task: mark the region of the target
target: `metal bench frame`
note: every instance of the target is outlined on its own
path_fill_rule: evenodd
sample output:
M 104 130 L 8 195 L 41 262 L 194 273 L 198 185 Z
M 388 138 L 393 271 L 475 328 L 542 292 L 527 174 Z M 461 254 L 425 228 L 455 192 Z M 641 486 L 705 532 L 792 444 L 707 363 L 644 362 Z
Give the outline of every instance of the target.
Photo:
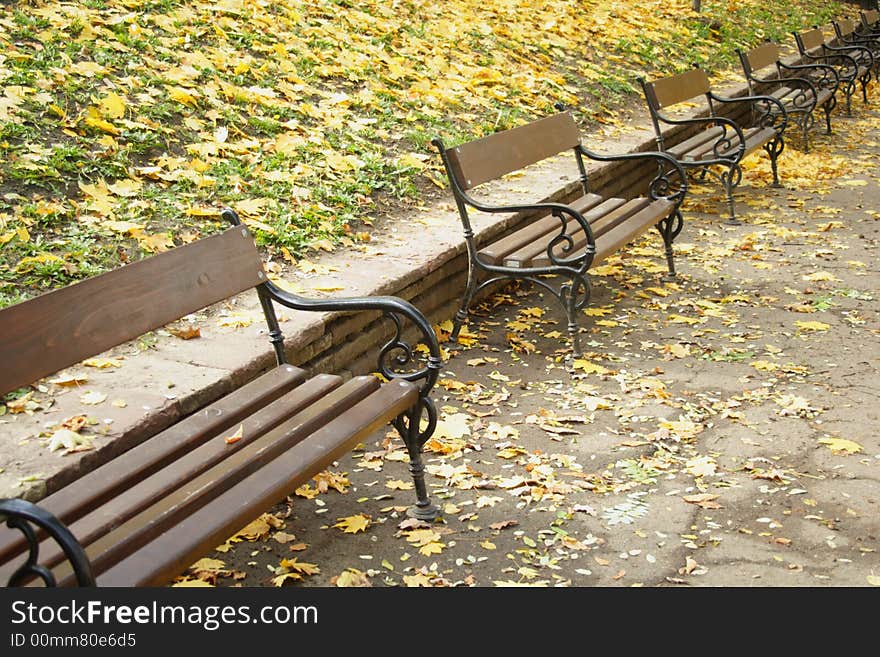
M 783 101 L 789 116 L 801 129 L 805 153 L 810 149 L 810 133 L 816 122 L 814 114 L 815 109 L 820 106 L 825 114 L 826 134 L 832 134 L 831 113 L 837 104 L 836 92 L 839 87 L 839 77 L 833 67 L 821 64 L 787 64 L 781 61 L 778 45 L 768 40 L 763 44 L 747 51 L 735 49 L 740 60 L 750 95 L 772 95 Z
M 742 178 L 741 160 L 759 147 L 766 151 L 770 159 L 773 178 L 772 187 L 780 187 L 777 161 L 784 148 L 784 133 L 788 120 L 788 114 L 783 104 L 776 98 L 766 95 L 721 96 L 712 91 L 706 71 L 696 66 L 681 74 L 651 81 L 639 78 L 649 110 L 659 151 L 672 155 L 687 171 L 696 173 L 702 178 L 711 174 L 720 181 L 724 189 L 728 210 L 727 224 L 741 225 L 736 216 L 733 195 Z M 738 122 L 716 111 L 720 106 L 746 102 L 751 106 L 754 127 L 747 130 Z M 663 110 L 698 98 L 705 99 L 708 114 L 675 119 Z M 669 127 L 685 127 L 684 137 L 668 137 Z
M 474 297 L 488 286 L 517 279 L 527 281 L 546 290 L 558 299 L 565 311 L 573 356 L 581 355 L 577 315 L 588 303 L 591 295 L 588 271 L 602 259 L 653 226 L 659 231 L 664 243 L 669 276 L 675 277 L 672 244 L 683 228 L 680 206 L 688 189 L 684 169 L 672 158 L 662 153 L 640 152 L 614 155 L 598 154 L 581 145 L 579 128 L 568 110 L 554 115 L 451 148 L 438 137 L 432 141 L 441 155 L 461 219 L 468 256 L 468 278 L 465 292 L 453 320 L 452 343 L 457 340 Z M 576 201 L 497 205 L 476 199 L 468 190 L 567 151 L 573 152 L 579 172 L 580 199 L 592 199 L 579 211 Z M 601 206 L 602 197 L 591 194 L 586 159 L 603 162 L 654 162 L 656 172 L 647 187 L 648 201 L 664 201 L 663 216 L 651 218 L 643 225 L 635 226 L 637 221 L 645 221 L 645 214 L 615 218 L 608 223 L 618 222 L 608 232 L 597 235 L 594 227 L 609 216 L 592 213 L 590 209 Z M 539 220 L 549 221 L 555 228 L 531 238 L 542 264 L 492 262 L 481 250 L 487 246 L 478 244 L 470 213 L 471 209 L 488 213 L 521 214 L 524 222 L 518 230 L 527 230 Z M 548 277 L 562 281 L 557 285 L 549 284 Z
M 845 103 L 847 116 L 852 116 L 852 98 L 857 89 L 856 82 L 860 84 L 864 104 L 868 103 L 867 90 L 872 74 L 874 62 L 870 51 L 867 47 L 855 45 L 835 45 L 827 41 L 821 28 L 814 27 L 808 30 L 793 33 L 800 57 L 805 61 L 830 65 L 836 69 L 845 98 Z
M 111 585 L 136 586 L 165 584 L 213 547 L 293 491 L 292 482 L 304 482 L 378 428 L 389 422 L 402 437 L 409 455 L 417 502 L 409 513 L 423 520 L 435 518 L 439 511 L 427 495 L 421 449 L 436 428 L 437 412 L 429 395 L 442 367 L 438 338 L 429 322 L 410 302 L 391 296 L 309 299 L 285 291 L 268 280 L 252 238 L 233 210 L 224 209 L 221 214 L 233 226 L 221 233 L 132 264 L 56 291 L 0 311 L 0 339 L 9 368 L 0 377 L 0 392 L 14 390 L 142 334 L 145 325 L 156 329 L 168 323 L 170 315 L 187 309 L 175 319 L 198 310 L 237 291 L 256 289 L 264 313 L 277 367 L 190 416 L 185 417 L 36 503 L 14 498 L 0 500 L 0 552 L 0 565 L 9 574 L 8 585 Z M 392 336 L 379 351 L 377 371 L 387 383 L 370 375 L 343 382 L 341 377 L 320 374 L 309 378 L 304 371 L 289 365 L 275 309 L 276 303 L 293 310 L 367 314 L 392 321 Z M 193 506 L 170 506 L 187 495 L 153 484 L 149 511 L 124 500 L 113 506 L 116 498 L 155 475 L 178 479 L 184 488 L 208 475 L 215 478 L 198 490 L 200 501 Z M 60 341 L 48 315 L 69 300 L 107 290 L 120 308 L 117 312 L 105 303 L 88 317 L 65 320 L 63 334 L 76 321 L 76 340 Z M 255 434 L 234 447 L 225 445 L 217 421 L 203 418 L 222 416 L 230 411 L 254 424 Z M 146 290 L 162 288 L 161 299 L 151 298 L 127 327 L 111 320 L 116 312 L 128 313 L 138 286 Z M 119 532 L 119 552 L 105 558 L 103 550 L 111 532 Z M 158 532 L 152 529 L 154 507 L 172 509 Z M 122 485 L 105 474 L 119 468 L 134 481 Z M 109 522 L 100 513 L 106 506 L 129 513 Z M 421 357 L 403 334 L 414 335 L 429 353 Z M 144 272 L 167 271 L 161 284 L 145 279 Z M 175 532 L 178 552 L 166 559 L 169 536 Z M 141 522 L 131 535 L 125 533 L 128 522 Z M 170 286 L 180 288 L 180 298 L 165 294 Z M 143 472 L 129 475 L 128 465 L 137 463 Z M 83 546 L 75 534 L 79 525 L 86 535 Z M 189 277 L 178 282 L 178 270 L 185 268 Z M 271 409 L 274 425 L 257 417 L 267 418 Z M 192 475 L 194 462 L 203 468 Z

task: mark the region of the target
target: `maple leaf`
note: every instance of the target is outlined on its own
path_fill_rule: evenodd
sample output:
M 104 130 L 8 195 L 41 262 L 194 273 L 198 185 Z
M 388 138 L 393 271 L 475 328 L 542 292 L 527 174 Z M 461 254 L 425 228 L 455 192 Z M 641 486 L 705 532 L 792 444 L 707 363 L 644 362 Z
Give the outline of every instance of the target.
M 827 436 L 818 440 L 819 443 L 827 446 L 834 454 L 854 454 L 862 452 L 862 446 L 856 442 L 846 439 Z
M 342 529 L 344 533 L 352 533 L 364 532 L 371 525 L 371 517 L 364 514 L 358 514 L 339 519 L 333 526 L 334 527 Z

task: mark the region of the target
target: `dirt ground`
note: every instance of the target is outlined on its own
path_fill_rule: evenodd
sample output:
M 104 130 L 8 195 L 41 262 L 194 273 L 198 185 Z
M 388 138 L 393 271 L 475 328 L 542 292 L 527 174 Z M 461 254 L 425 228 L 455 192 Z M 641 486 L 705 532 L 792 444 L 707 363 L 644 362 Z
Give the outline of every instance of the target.
M 571 360 L 559 303 L 525 285 L 502 290 L 479 307 L 460 345 L 448 345 L 448 358 L 434 397 L 443 418 L 425 453 L 431 495 L 443 512 L 435 523 L 410 520 L 404 510 L 414 500 L 401 441 L 382 432 L 316 482 L 237 535 L 187 576 L 223 586 L 499 586 L 871 587 L 880 585 L 880 325 L 878 315 L 878 126 L 880 110 L 858 106 L 854 118 L 836 117 L 834 136 L 817 135 L 811 153 L 801 152 L 794 138 L 780 158 L 783 189 L 770 189 L 765 154 L 752 154 L 736 201 L 743 225 L 723 224 L 721 197 L 711 180 L 694 188 L 685 207 L 685 229 L 676 244 L 678 279 L 664 284 L 660 236 L 651 233 L 596 270 L 592 299 L 582 317 L 584 357 Z

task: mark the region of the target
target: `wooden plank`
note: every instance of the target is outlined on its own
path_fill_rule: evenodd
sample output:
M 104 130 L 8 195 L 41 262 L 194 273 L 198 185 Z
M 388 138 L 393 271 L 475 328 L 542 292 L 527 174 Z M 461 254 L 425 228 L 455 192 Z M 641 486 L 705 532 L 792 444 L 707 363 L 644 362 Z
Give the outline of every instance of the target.
M 258 409 L 276 400 L 306 379 L 305 371 L 290 365 L 282 365 L 251 381 L 218 400 L 76 480 L 54 493 L 40 500 L 39 505 L 69 525 L 98 506 L 197 446 L 213 435 L 230 430 Z M 1 525 L 0 530 L 0 563 L 4 562 L 13 554 L 22 549 L 24 538 L 20 532 Z
M 296 388 L 244 420 L 240 424 L 241 438 L 233 443 L 226 443 L 225 437 L 234 433 L 228 429 L 211 436 L 207 441 L 149 477 L 137 481 L 114 497 L 68 526 L 82 546 L 87 545 L 159 501 L 173 491 L 200 475 L 294 416 L 332 401 L 331 393 L 342 384 L 341 376 L 319 375 Z M 64 554 L 53 540 L 46 539 L 40 546 L 40 564 L 51 568 L 65 559 Z M 368 381 L 361 389 L 365 395 L 378 386 Z M 354 399 L 349 392 L 346 403 Z M 304 423 L 297 428 L 302 431 Z
M 597 251 L 593 261 L 594 265 L 599 263 L 607 257 L 651 228 L 659 221 L 669 214 L 675 204 L 665 200 L 659 200 L 653 202 L 627 221 L 616 226 L 601 236 L 596 243 Z
M 220 233 L 0 310 L 0 394 L 14 390 L 205 307 L 264 282 L 261 259 L 250 234 L 242 227 L 234 227 Z
M 550 234 L 559 232 L 563 225 L 561 220 L 551 215 L 531 222 L 526 226 L 486 246 L 479 251 L 481 260 L 496 265 L 502 262 L 507 255 Z M 588 210 L 602 201 L 602 197 L 595 194 L 588 194 L 569 204 L 576 210 L 582 213 Z
M 217 497 L 209 504 L 188 514 L 175 525 L 97 577 L 98 586 L 157 586 L 167 584 L 200 557 L 288 495 L 297 487 L 412 405 L 418 397 L 417 389 L 413 384 L 403 381 L 395 381 L 384 385 L 377 391 L 328 423 L 306 439 L 284 452 L 265 466 Z M 67 584 L 71 581 L 65 578 L 61 583 Z
M 757 71 L 768 66 L 773 65 L 779 60 L 779 52 L 778 45 L 771 42 L 767 42 L 750 50 L 744 54 L 748 64 L 753 72 Z
M 596 231 L 600 236 L 613 226 L 626 221 L 650 203 L 649 199 L 643 198 L 637 198 L 625 202 L 591 221 L 591 228 L 595 226 Z M 584 249 L 587 243 L 586 235 L 583 230 L 577 230 L 572 235 L 573 247 L 570 253 L 575 254 Z M 536 256 L 527 266 L 544 267 L 552 264 L 545 250 Z M 555 250 L 556 255 L 562 255 L 560 247 Z M 596 237 L 597 242 L 600 237 Z
M 657 104 L 656 108 L 660 109 L 706 94 L 710 89 L 709 80 L 705 70 L 694 68 L 683 73 L 647 83 L 652 90 Z
M 214 515 L 222 516 L 225 512 L 224 506 L 216 501 L 218 497 L 252 474 L 259 475 L 266 466 L 307 437 L 319 432 L 341 418 L 350 419 L 349 411 L 356 405 L 374 398 L 374 394 L 380 387 L 378 379 L 372 376 L 359 376 L 346 382 L 323 399 L 225 459 L 220 463 L 180 486 L 134 517 L 119 525 L 84 547 L 92 565 L 93 571 L 97 574 L 128 556 L 163 533 L 170 530 L 199 509 L 207 506 Z M 69 567 L 66 562 L 57 567 L 63 570 Z M 417 390 L 411 383 L 406 388 L 411 391 Z M 260 513 L 256 511 L 251 519 Z
M 568 149 L 573 149 L 580 141 L 580 132 L 570 112 L 562 112 L 518 127 L 496 133 L 446 150 L 453 174 L 461 187 L 466 190 L 538 162 Z
M 717 126 L 713 126 L 694 135 L 671 147 L 664 149 L 668 154 L 680 161 L 682 161 L 686 158 L 694 151 L 703 152 L 707 144 L 711 145 L 724 133 L 724 128 Z
M 801 43 L 805 51 L 809 52 L 819 48 L 824 45 L 825 39 L 822 30 L 817 28 L 813 28 L 799 33 Z

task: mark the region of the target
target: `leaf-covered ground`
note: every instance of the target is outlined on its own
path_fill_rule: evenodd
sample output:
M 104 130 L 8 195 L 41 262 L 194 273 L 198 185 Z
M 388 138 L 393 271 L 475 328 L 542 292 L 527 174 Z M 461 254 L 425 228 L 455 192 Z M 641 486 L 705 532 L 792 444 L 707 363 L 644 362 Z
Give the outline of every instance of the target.
M 75 2 L 0 3 L 0 303 L 0 307 L 218 230 L 218 208 L 233 205 L 277 262 L 290 262 L 312 249 L 356 248 L 371 237 L 370 227 L 392 215 L 401 204 L 417 204 L 443 186 L 428 140 L 440 134 L 451 143 L 545 114 L 558 100 L 579 109 L 586 129 L 620 121 L 622 108 L 642 101 L 635 88 L 636 77 L 680 72 L 694 61 L 715 72 L 734 65 L 735 47 L 751 47 L 766 37 L 788 43 L 791 30 L 826 21 L 841 11 L 840 3 L 737 0 L 704 3 L 701 15 L 690 11 L 691 0 L 628 2 L 552 0 L 539 4 L 517 0 L 429 2 L 261 1 L 90 0 Z
M 685 207 L 685 229 L 676 246 L 679 279 L 673 283 L 658 282 L 666 267 L 656 234 L 626 248 L 594 272 L 594 299 L 583 316 L 585 355 L 568 362 L 565 323 L 557 302 L 528 288 L 510 289 L 488 298 L 449 355 L 435 394 L 442 420 L 426 448 L 428 483 L 443 512 L 439 521 L 421 524 L 403 513 L 413 499 L 403 447 L 393 433 L 379 435 L 194 565 L 178 585 L 302 586 L 879 586 L 880 418 L 876 404 L 880 363 L 877 250 L 880 245 L 877 108 L 858 105 L 854 119 L 836 118 L 835 136 L 819 135 L 809 155 L 789 146 L 779 160 L 784 189 L 773 189 L 766 156 L 750 155 L 737 201 L 745 225 L 728 227 L 718 215 L 723 203 L 716 186 L 696 187 Z M 448 337 L 449 322 L 436 328 Z

